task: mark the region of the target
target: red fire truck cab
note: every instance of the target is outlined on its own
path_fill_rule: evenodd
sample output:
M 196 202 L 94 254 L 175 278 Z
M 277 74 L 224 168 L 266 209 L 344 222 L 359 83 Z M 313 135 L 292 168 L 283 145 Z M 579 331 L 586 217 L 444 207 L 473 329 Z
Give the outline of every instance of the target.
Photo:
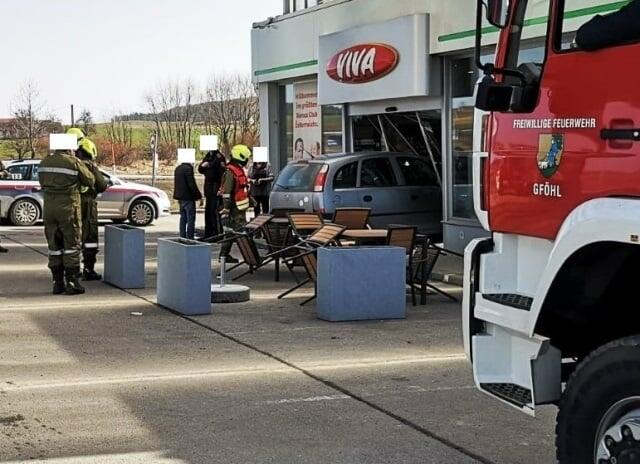
M 576 10 L 569 9 L 567 0 L 550 0 L 544 61 L 530 64 L 521 49 L 523 34 L 534 0 L 478 0 L 477 54 L 479 58 L 485 2 L 488 21 L 501 30 L 494 65 L 478 64 L 486 75 L 477 85 L 476 106 L 487 115 L 483 146 L 474 155 L 474 201 L 477 215 L 492 238 L 475 240 L 466 249 L 463 315 L 465 349 L 472 363 L 475 383 L 484 392 L 531 415 L 539 405 L 559 405 L 556 442 L 558 463 L 640 463 L 640 43 L 619 43 L 594 52 L 581 50 L 564 30 L 564 21 L 576 17 Z M 625 2 L 609 3 L 609 13 L 620 8 Z

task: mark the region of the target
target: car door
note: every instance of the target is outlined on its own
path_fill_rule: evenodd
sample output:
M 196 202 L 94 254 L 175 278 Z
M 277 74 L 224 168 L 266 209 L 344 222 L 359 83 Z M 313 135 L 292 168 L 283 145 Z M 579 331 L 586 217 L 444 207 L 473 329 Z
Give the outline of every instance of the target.
M 353 161 L 338 167 L 333 176 L 330 193 L 331 193 L 331 210 L 327 209 L 327 213 L 334 213 L 336 208 L 347 207 L 356 207 L 360 206 L 359 191 L 357 187 L 358 171 L 358 161 Z
M 403 200 L 402 201 L 401 210 L 405 215 L 404 223 L 417 226 L 421 232 L 429 234 L 440 234 L 442 230 L 442 190 L 432 166 L 424 160 L 414 156 L 396 156 L 395 161 L 401 176 L 402 185 L 401 187 Z
M 0 217 L 8 217 L 10 207 L 15 198 L 22 195 L 25 190 L 26 192 L 26 182 L 22 179 L 27 176 L 29 172 L 29 166 L 25 164 L 8 166 L 9 177 L 5 179 L 0 179 Z
M 116 218 L 125 217 L 128 212 L 125 207 L 125 190 L 122 185 L 120 180 L 101 170 L 101 172 L 107 181 L 113 183 L 107 189 L 106 191 L 98 195 L 97 199 L 98 203 L 98 214 L 100 218 Z
M 401 194 L 398 189 L 398 180 L 391 161 L 388 157 L 381 156 L 362 159 L 360 166 L 360 180 L 358 194 L 361 207 L 371 208 L 370 224 L 375 228 L 382 228 L 390 224 L 401 222 L 403 215 L 398 211 L 401 203 Z

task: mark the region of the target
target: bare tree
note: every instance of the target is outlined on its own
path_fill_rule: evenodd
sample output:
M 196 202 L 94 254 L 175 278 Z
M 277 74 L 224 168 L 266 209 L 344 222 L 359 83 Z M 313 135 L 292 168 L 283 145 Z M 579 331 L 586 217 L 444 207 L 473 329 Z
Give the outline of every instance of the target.
M 41 97 L 40 92 L 36 84 L 31 81 L 27 81 L 22 87 L 14 98 L 11 104 L 11 108 L 14 118 L 12 130 L 12 144 L 18 155 L 20 160 L 30 154 L 31 158 L 35 158 L 38 150 L 38 146 L 41 141 L 49 131 L 59 126 L 59 122 L 50 114 L 46 116 L 47 111 L 46 106 Z
M 228 152 L 230 146 L 239 143 L 254 144 L 257 139 L 259 128 L 259 111 L 257 93 L 256 89 L 249 76 L 239 75 L 215 75 L 210 78 L 202 98 L 201 111 L 201 116 L 204 128 L 209 133 L 218 134 L 222 148 Z
M 188 80 L 183 82 L 179 81 L 168 82 L 159 86 L 152 92 L 147 95 L 146 100 L 152 114 L 152 118 L 161 143 L 183 147 L 188 147 L 194 145 L 194 128 L 197 114 L 194 105 L 196 90 L 192 81 Z
M 80 127 L 87 135 L 91 135 L 96 133 L 96 129 L 91 111 L 87 109 L 82 109 L 80 116 L 76 121 L 76 125 Z

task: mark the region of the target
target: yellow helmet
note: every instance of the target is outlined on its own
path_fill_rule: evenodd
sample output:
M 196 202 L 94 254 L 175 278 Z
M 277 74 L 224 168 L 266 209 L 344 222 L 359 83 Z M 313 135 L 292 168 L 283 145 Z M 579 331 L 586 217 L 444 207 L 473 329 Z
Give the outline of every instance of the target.
M 76 135 L 76 136 L 79 142 L 80 141 L 84 139 L 85 135 L 84 131 L 80 128 L 72 127 L 67 130 L 66 133 Z
M 78 149 L 83 151 L 91 160 L 95 161 L 98 155 L 96 146 L 89 138 L 84 138 L 79 141 Z
M 251 150 L 245 145 L 236 145 L 232 148 L 231 153 L 231 158 L 241 163 L 242 164 L 246 164 L 249 160 L 251 158 L 252 154 Z

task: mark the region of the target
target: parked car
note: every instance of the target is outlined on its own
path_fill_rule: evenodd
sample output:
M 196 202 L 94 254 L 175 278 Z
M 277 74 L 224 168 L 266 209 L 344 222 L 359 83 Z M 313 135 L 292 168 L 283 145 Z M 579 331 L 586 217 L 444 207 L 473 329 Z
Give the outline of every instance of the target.
M 170 201 L 166 193 L 159 189 L 145 185 L 124 181 L 109 173 L 102 171 L 103 175 L 110 181 L 111 185 L 107 190 L 98 196 L 98 211 L 100 219 L 109 219 L 115 222 L 123 222 L 127 220 L 135 226 L 147 226 L 159 217 L 170 215 Z M 23 226 L 35 225 L 42 218 L 43 195 L 38 180 L 38 172 L 39 160 L 8 162 L 6 168 L 11 175 L 9 179 L 0 180 L 0 219 L 8 218 L 14 225 Z
M 292 161 L 281 171 L 274 184 L 270 198 L 271 209 L 301 209 L 320 213 L 326 218 L 331 218 L 338 207 L 368 207 L 372 210 L 370 222 L 372 227 L 385 227 L 391 224 L 403 224 L 416 225 L 422 233 L 439 236 L 442 232 L 442 191 L 431 163 L 418 155 L 403 153 L 359 152 L 317 157 L 307 161 Z

